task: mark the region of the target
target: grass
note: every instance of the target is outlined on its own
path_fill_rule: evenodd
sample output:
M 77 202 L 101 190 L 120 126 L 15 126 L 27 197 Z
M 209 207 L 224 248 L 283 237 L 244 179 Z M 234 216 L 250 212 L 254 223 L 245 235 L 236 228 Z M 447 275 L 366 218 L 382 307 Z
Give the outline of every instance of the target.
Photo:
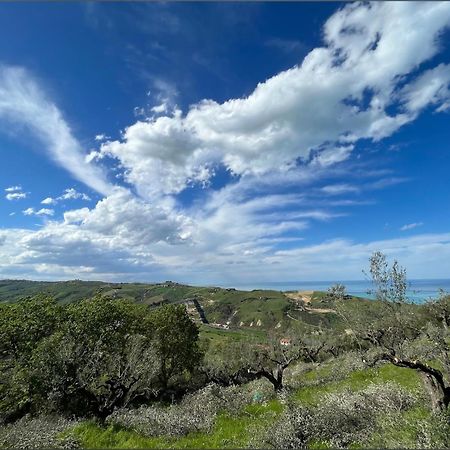
M 357 392 L 367 387 L 372 383 L 378 383 L 395 382 L 413 392 L 424 391 L 418 373 L 410 369 L 397 367 L 391 364 L 386 364 L 378 368 L 353 371 L 345 379 L 334 382 L 306 386 L 298 390 L 293 396 L 296 400 L 310 406 L 317 406 L 325 394 L 348 389 Z M 411 448 L 416 447 L 419 430 L 418 423 L 421 422 L 425 425 L 431 425 L 433 421 L 432 413 L 426 405 L 420 403 L 410 409 L 397 414 L 394 420 L 385 420 L 385 417 L 381 417 L 377 424 L 377 429 L 371 437 L 368 443 L 363 446 L 359 443 L 354 443 L 348 448 L 361 448 L 365 447 L 374 448 Z M 332 366 L 322 366 L 301 376 L 306 383 L 319 381 L 321 377 L 327 377 L 332 371 Z M 322 449 L 331 448 L 329 442 L 311 442 L 309 448 Z
M 217 416 L 213 429 L 209 432 L 192 432 L 184 436 L 171 437 L 167 436 L 146 437 L 134 431 L 113 425 L 103 426 L 91 421 L 81 423 L 62 435 L 75 437 L 84 448 L 171 448 L 175 449 L 190 448 L 246 448 L 254 436 L 265 433 L 268 428 L 282 413 L 283 407 L 279 400 L 274 399 L 262 404 L 252 403 L 245 406 L 238 415 L 234 416 L 222 413 Z M 416 392 L 421 389 L 421 382 L 417 373 L 413 370 L 397 367 L 391 364 L 386 364 L 378 368 L 373 368 L 351 372 L 347 377 L 341 380 L 305 386 L 292 394 L 295 400 L 312 407 L 317 406 L 325 394 L 348 389 L 355 391 L 361 390 L 373 383 L 395 382 L 408 390 Z M 416 446 L 420 427 L 419 423 L 432 428 L 433 419 L 430 410 L 424 405 L 419 403 L 412 408 L 392 416 L 381 416 L 377 421 L 377 429 L 365 444 L 372 448 L 391 448 L 395 447 L 408 448 Z M 333 365 L 323 365 L 303 375 L 302 379 L 307 383 L 318 383 L 322 377 L 328 377 L 333 369 Z M 309 449 L 326 449 L 331 447 L 327 441 L 315 441 L 310 443 Z M 355 442 L 348 448 L 364 448 L 360 443 Z
M 77 439 L 84 448 L 226 448 L 245 448 L 254 434 L 261 433 L 282 413 L 282 404 L 277 400 L 272 400 L 263 404 L 253 403 L 246 406 L 239 415 L 233 417 L 224 413 L 217 416 L 215 424 L 211 432 L 193 432 L 181 437 L 146 437 L 134 431 L 111 425 L 106 427 L 93 422 L 84 422 L 73 428 L 69 433 Z M 421 386 L 419 376 L 412 370 L 386 364 L 378 368 L 354 371 L 346 378 L 339 381 L 303 387 L 293 395 L 296 400 L 311 406 L 317 405 L 325 394 L 342 390 L 348 388 L 354 391 L 362 390 L 374 382 L 379 383 L 393 381 L 410 390 L 415 391 Z M 413 408 L 399 415 L 398 423 L 393 428 L 392 423 L 380 423 L 377 432 L 372 436 L 371 444 L 376 447 L 387 442 L 395 442 L 407 447 L 416 442 L 417 429 L 414 425 L 418 420 L 430 420 L 430 411 L 422 405 Z M 307 378 L 305 381 L 314 381 L 327 374 L 333 368 L 325 366 L 305 374 Z M 317 449 L 330 448 L 328 442 L 312 442 L 310 448 Z M 351 448 L 360 448 L 357 443 Z
M 102 448 L 242 448 L 247 446 L 249 440 L 255 432 L 261 431 L 282 412 L 282 406 L 279 401 L 273 400 L 263 404 L 255 404 L 247 405 L 239 416 L 233 417 L 226 414 L 218 414 L 214 428 L 211 433 L 193 432 L 181 437 L 145 437 L 133 431 L 116 426 L 103 427 L 91 421 L 81 423 L 62 436 L 72 435 L 79 441 L 83 447 L 95 449 Z
M 421 389 L 421 384 L 420 379 L 417 373 L 410 369 L 397 367 L 391 364 L 386 364 L 378 368 L 353 371 L 347 378 L 339 381 L 318 385 L 306 386 L 298 390 L 294 395 L 295 399 L 303 403 L 311 405 L 317 405 L 322 397 L 328 393 L 340 391 L 347 388 L 353 391 L 358 391 L 367 387 L 372 383 L 384 383 L 390 381 L 395 382 L 407 389 L 414 391 Z M 321 373 L 310 372 L 305 375 L 306 380 L 320 379 Z M 325 367 L 322 376 L 329 373 L 330 368 Z
M 417 436 L 419 431 L 418 422 L 424 422 L 433 420 L 431 411 L 423 405 L 420 405 L 403 412 L 397 416 L 395 421 L 379 421 L 378 425 L 378 429 L 372 436 L 369 442 L 370 446 L 375 448 L 390 447 L 412 448 L 417 446 Z
M 240 326 L 242 321 L 244 327 L 249 327 L 253 323 L 252 328 L 271 328 L 284 321 L 285 317 L 285 312 L 290 308 L 290 302 L 281 292 L 268 290 L 241 291 L 235 290 L 225 290 L 221 289 L 207 295 L 207 297 L 200 301 L 207 317 L 210 322 L 215 322 L 224 323 L 230 319 L 233 326 Z M 260 321 L 260 327 L 256 324 Z

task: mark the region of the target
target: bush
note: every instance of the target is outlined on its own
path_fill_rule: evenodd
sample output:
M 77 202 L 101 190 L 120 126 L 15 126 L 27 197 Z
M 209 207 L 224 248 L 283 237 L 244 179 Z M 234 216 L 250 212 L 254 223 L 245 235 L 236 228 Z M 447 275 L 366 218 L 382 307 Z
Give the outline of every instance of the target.
M 286 448 L 306 448 L 309 439 L 311 435 L 311 427 L 313 423 L 311 410 L 307 408 L 298 405 L 287 409 L 262 437 L 254 436 L 249 443 L 249 448 L 273 448 L 277 449 Z
M 64 413 L 105 418 L 116 409 L 130 405 L 137 399 L 141 402 L 171 389 L 183 390 L 190 375 L 199 364 L 202 355 L 197 346 L 198 328 L 190 319 L 184 307 L 169 305 L 153 310 L 126 300 L 96 297 L 62 307 L 45 297 L 24 300 L 12 305 L 1 305 L 0 316 L 0 422 L 11 422 L 28 413 L 35 414 Z
M 135 409 L 123 409 L 117 411 L 107 418 L 107 423 L 121 426 L 147 436 L 180 435 L 185 435 L 193 431 L 209 432 L 214 424 L 218 412 L 227 412 L 231 414 L 237 414 L 249 400 L 248 396 L 236 387 L 221 387 L 211 384 L 192 394 L 186 395 L 180 403 L 166 407 L 159 405 L 142 407 Z
M 78 442 L 72 437 L 60 438 L 60 434 L 77 423 L 60 417 L 50 417 L 31 418 L 26 416 L 12 424 L 0 427 L 0 448 L 17 448 L 30 449 L 53 448 L 59 448 L 70 449 L 79 447 Z
M 363 390 L 355 393 L 348 390 L 336 393 L 326 394 L 314 413 L 314 434 L 317 439 L 329 441 L 333 447 L 344 447 L 353 442 L 364 442 L 368 440 L 376 427 L 376 419 L 378 414 L 382 413 L 403 411 L 411 407 L 416 399 L 410 393 L 395 383 L 374 384 Z
M 415 448 L 419 449 L 428 448 L 450 448 L 450 417 L 445 413 L 435 414 L 431 413 L 427 408 L 421 407 L 416 407 L 402 414 L 397 413 L 391 414 L 387 414 L 379 418 L 379 428 L 368 442 L 368 446 L 375 448 Z
M 396 413 L 407 410 L 414 404 L 415 398 L 411 393 L 394 383 L 372 385 L 362 391 L 356 392 L 345 390 L 340 392 L 325 394 L 321 402 L 316 408 L 306 407 L 286 401 L 286 410 L 268 431 L 261 441 L 254 440 L 252 445 L 257 447 L 290 448 L 306 447 L 312 443 L 327 442 L 330 446 L 339 448 L 346 447 L 354 443 L 365 443 L 369 441 L 377 426 L 377 419 L 381 414 Z

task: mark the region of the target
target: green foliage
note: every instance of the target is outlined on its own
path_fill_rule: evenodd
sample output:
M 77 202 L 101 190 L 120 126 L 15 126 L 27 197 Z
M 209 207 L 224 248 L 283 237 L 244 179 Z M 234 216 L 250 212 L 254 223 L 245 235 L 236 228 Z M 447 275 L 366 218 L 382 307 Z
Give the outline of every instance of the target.
M 396 260 L 390 268 L 386 257 L 382 252 L 378 251 L 373 253 L 370 259 L 370 272 L 373 283 L 375 287 L 375 295 L 378 300 L 398 303 L 406 302 L 406 289 L 407 285 L 405 269 L 400 266 Z
M 0 389 L 0 419 L 11 420 L 28 412 L 61 412 L 79 415 L 93 414 L 103 418 L 112 413 L 114 409 L 127 405 L 136 398 L 148 398 L 167 388 L 169 381 L 179 385 L 179 380 L 175 378 L 193 371 L 201 357 L 197 343 L 198 329 L 189 318 L 183 306 L 165 306 L 155 311 L 127 300 L 98 297 L 61 307 L 52 300 L 43 296 L 1 306 L 0 333 L 2 340 L 2 382 Z
M 33 393 L 33 386 L 30 361 L 40 342 L 57 330 L 61 323 L 64 315 L 62 309 L 51 299 L 42 295 L 34 298 L 28 298 L 12 305 L 0 305 L 0 423 L 3 418 L 20 416 L 30 408 L 31 400 Z
M 0 304 L 0 421 L 16 422 L 0 427 L 0 446 L 81 446 L 89 448 L 222 448 L 307 446 L 312 448 L 409 447 L 448 447 L 449 421 L 445 413 L 432 414 L 427 405 L 419 371 L 393 364 L 377 364 L 369 358 L 383 348 L 413 364 L 417 357 L 448 375 L 449 321 L 448 295 L 426 306 L 404 303 L 404 272 L 397 264 L 390 268 L 381 254 L 373 260 L 372 273 L 381 293 L 377 302 L 347 296 L 341 286 L 328 293 L 315 293 L 303 310 L 284 294 L 276 291 L 242 291 L 186 286 L 168 282 L 154 285 L 69 282 L 57 283 L 0 282 L 0 293 L 8 292 L 3 299 L 11 301 L 40 287 L 58 293 L 56 301 L 47 296 L 28 298 L 15 303 Z M 210 322 L 230 323 L 230 330 L 194 324 L 181 303 L 196 298 Z M 75 428 L 61 417 L 66 414 L 97 417 L 94 421 L 77 422 Z M 223 388 L 203 386 L 209 378 L 245 384 Z M 279 379 L 287 389 L 273 390 L 269 376 Z M 291 346 L 279 346 L 281 337 L 292 338 Z M 264 371 L 266 379 L 247 383 L 252 376 L 259 377 Z M 44 418 L 48 413 L 56 413 L 62 421 Z M 54 427 L 51 433 L 40 432 L 39 427 Z
M 26 298 L 12 305 L 0 304 L 0 355 L 2 359 L 7 357 L 24 358 L 28 358 L 40 340 L 45 337 L 51 335 L 60 324 L 63 319 L 63 310 L 53 299 L 40 294 L 39 296 L 31 298 Z
M 184 306 L 178 305 L 168 305 L 154 310 L 148 319 L 152 327 L 152 343 L 158 355 L 159 369 L 159 378 L 163 388 L 167 388 L 169 382 L 173 377 L 182 375 L 184 371 L 192 371 L 200 362 L 202 355 L 197 344 L 199 329 L 190 319 L 186 313 Z

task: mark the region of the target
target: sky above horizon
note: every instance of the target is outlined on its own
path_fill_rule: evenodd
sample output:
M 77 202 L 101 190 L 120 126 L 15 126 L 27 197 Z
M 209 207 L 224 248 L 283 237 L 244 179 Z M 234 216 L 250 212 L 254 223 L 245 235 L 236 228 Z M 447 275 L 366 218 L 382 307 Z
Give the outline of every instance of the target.
M 175 281 L 199 284 L 234 284 L 298 280 L 360 280 L 372 251 L 381 250 L 406 268 L 410 278 L 450 278 L 449 154 L 450 66 L 450 2 L 302 3 L 119 3 L 17 3 L 0 4 L 0 189 L 0 278 L 55 280 L 76 278 L 118 281 Z

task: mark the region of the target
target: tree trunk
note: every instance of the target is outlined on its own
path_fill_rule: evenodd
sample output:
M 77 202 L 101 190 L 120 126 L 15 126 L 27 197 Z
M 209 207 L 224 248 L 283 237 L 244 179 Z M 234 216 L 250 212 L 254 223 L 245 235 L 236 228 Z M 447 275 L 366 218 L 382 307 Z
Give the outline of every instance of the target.
M 433 412 L 440 412 L 444 411 L 448 408 L 450 401 L 450 386 L 446 386 L 442 372 L 426 364 L 416 360 L 410 360 L 400 359 L 390 354 L 382 356 L 384 359 L 399 367 L 404 367 L 414 369 L 419 373 L 422 379 L 430 397 L 430 401 Z
M 283 376 L 284 368 L 278 366 L 275 372 L 275 382 L 273 383 L 275 391 L 279 392 L 280 391 L 283 389 Z
M 429 374 L 424 372 L 420 372 L 420 375 L 423 381 L 425 387 L 429 395 L 431 402 L 431 407 L 434 412 L 439 412 L 443 411 L 447 408 L 448 404 L 448 399 L 445 399 L 445 390 L 436 380 L 433 376 Z

